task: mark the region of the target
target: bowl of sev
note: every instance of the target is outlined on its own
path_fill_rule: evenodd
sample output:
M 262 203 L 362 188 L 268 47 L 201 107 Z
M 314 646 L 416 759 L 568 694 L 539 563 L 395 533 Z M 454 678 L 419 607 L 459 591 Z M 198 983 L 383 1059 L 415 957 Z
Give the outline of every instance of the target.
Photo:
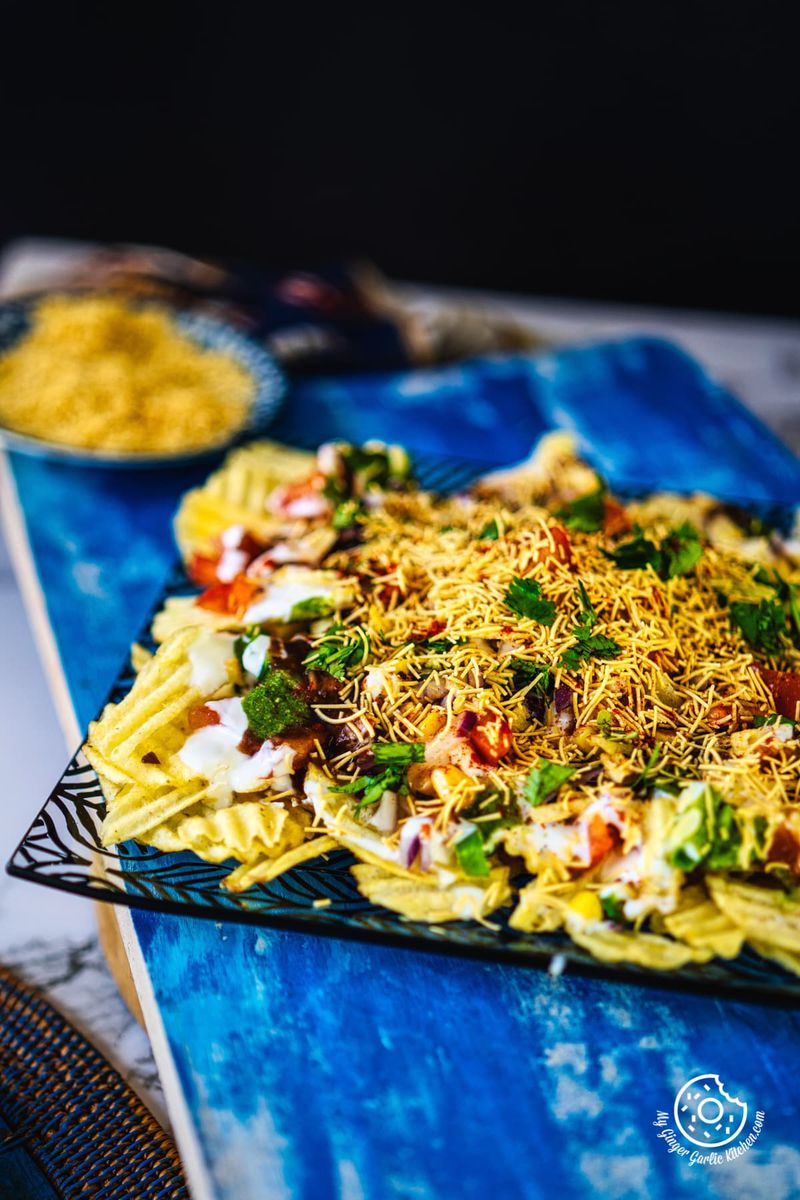
M 55 293 L 10 301 L 0 306 L 0 441 L 15 450 L 84 464 L 150 466 L 200 457 L 229 445 L 242 434 L 264 427 L 275 414 L 285 392 L 285 380 L 273 357 L 253 341 L 225 323 L 202 314 L 172 309 L 160 303 L 135 301 L 113 293 Z

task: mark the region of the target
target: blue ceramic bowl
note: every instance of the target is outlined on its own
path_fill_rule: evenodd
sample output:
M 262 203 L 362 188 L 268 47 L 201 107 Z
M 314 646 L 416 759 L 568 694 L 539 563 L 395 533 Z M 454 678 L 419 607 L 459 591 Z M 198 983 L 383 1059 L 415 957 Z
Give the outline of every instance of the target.
M 153 467 L 199 460 L 214 454 L 241 439 L 262 432 L 277 414 L 287 389 L 286 379 L 273 357 L 254 341 L 223 321 L 202 314 L 174 309 L 160 301 L 138 301 L 127 298 L 125 302 L 135 307 L 140 304 L 166 309 L 181 332 L 199 347 L 225 353 L 250 373 L 255 380 L 255 391 L 246 417 L 240 426 L 216 443 L 197 449 L 164 453 L 147 453 L 83 448 L 21 434 L 0 424 L 0 445 L 26 454 L 90 466 Z M 43 298 L 41 294 L 0 304 L 0 356 L 14 347 L 29 330 L 34 307 Z

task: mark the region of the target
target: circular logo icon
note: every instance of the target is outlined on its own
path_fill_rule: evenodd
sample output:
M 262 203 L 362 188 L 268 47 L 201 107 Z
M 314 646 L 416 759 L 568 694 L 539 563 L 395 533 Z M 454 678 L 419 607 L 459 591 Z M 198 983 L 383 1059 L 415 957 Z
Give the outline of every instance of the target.
M 694 1077 L 685 1084 L 676 1095 L 674 1107 L 674 1117 L 678 1129 L 685 1138 L 698 1146 L 719 1147 L 730 1142 L 741 1133 L 747 1118 L 747 1105 L 738 1099 L 727 1094 L 717 1074 L 705 1074 Z

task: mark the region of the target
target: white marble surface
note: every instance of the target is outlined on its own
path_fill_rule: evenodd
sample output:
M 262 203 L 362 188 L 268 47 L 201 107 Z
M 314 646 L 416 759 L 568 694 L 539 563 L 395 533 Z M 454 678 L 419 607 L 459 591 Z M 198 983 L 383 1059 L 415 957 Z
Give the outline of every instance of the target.
M 99 948 L 91 903 L 0 876 L 0 960 L 41 988 L 103 1050 L 163 1120 L 163 1097 L 147 1039 L 120 999 Z M 672 337 L 697 357 L 791 444 L 800 451 L 800 324 L 747 318 L 710 316 L 551 301 L 523 301 L 483 296 L 480 304 L 514 313 L 555 341 L 580 340 L 645 331 Z M 3 681 L 14 680 L 13 699 L 7 686 L 0 701 L 0 760 L 3 764 L 3 797 L 0 806 L 0 857 L 4 862 L 64 766 L 65 746 L 7 555 L 0 544 L 0 659 Z M 402 289 L 422 309 L 436 302 L 418 289 Z M 476 300 L 439 293 L 450 301 Z
M 147 1037 L 128 1010 L 115 985 L 98 942 L 93 903 L 17 880 L 2 873 L 0 877 L 0 961 L 23 979 L 42 989 L 50 1000 L 104 1052 L 163 1122 L 166 1113 L 160 1084 Z M 0 859 L 4 864 L 63 769 L 67 756 L 64 738 L 57 719 L 2 536 L 0 534 L 0 661 L 4 686 L 0 704 L 0 761 L 3 765 L 3 784 L 0 805 Z M 13 680 L 13 702 L 8 684 Z

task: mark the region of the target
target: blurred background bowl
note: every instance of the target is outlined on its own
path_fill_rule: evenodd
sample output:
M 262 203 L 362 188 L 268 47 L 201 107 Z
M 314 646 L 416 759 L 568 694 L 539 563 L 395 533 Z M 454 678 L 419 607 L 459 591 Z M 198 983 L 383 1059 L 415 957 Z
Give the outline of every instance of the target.
M 215 442 L 185 450 L 138 452 L 74 446 L 17 432 L 0 423 L 0 445 L 27 454 L 84 466 L 153 467 L 192 462 L 214 455 L 243 438 L 263 432 L 276 416 L 287 390 L 286 378 L 273 356 L 255 341 L 223 321 L 205 314 L 179 310 L 160 301 L 142 303 L 125 295 L 121 298 L 132 308 L 140 307 L 159 308 L 169 314 L 177 330 L 201 349 L 223 353 L 252 375 L 254 383 L 254 392 L 244 421 Z M 30 330 L 35 307 L 47 294 L 40 294 L 0 303 L 0 356 L 13 349 Z M 86 295 L 91 293 L 62 291 L 51 295 Z

